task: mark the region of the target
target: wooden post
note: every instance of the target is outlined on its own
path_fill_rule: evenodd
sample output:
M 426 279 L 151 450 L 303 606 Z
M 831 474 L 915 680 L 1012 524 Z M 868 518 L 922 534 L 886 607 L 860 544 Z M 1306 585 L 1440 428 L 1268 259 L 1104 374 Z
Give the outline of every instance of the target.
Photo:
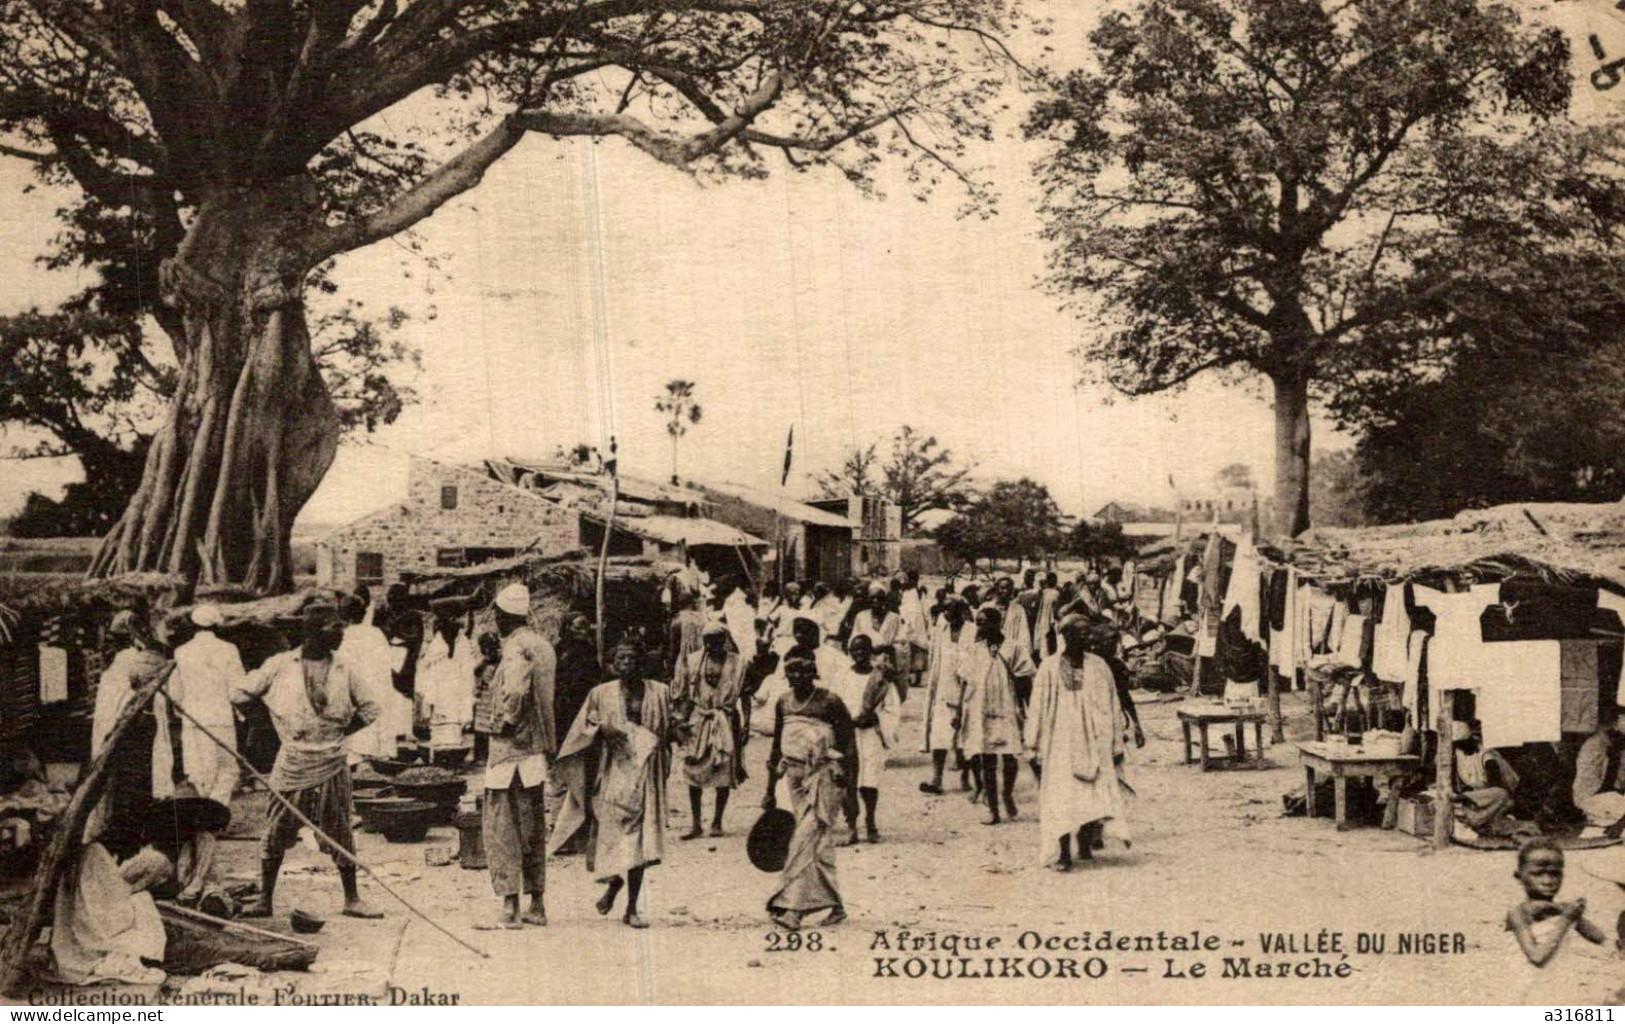
M 611 475 L 611 485 L 610 504 L 600 556 L 595 587 L 595 635 L 598 661 L 599 665 L 604 665 L 605 574 L 607 567 L 607 560 L 613 533 L 618 505 L 618 475 Z
M 1271 728 L 1271 743 L 1279 744 L 1284 742 L 1280 692 L 1278 682 L 1278 673 L 1271 667 L 1266 665 L 1267 689 L 1269 713 Z
M 1450 846 L 1453 828 L 1453 795 L 1454 769 L 1452 726 L 1454 719 L 1455 692 L 1448 690 L 1440 693 L 1440 704 L 1436 719 L 1437 741 L 1436 761 L 1434 843 L 1436 850 Z
M 1319 681 L 1306 672 L 1306 684 L 1310 692 L 1311 709 L 1314 721 L 1314 738 L 1317 743 L 1325 740 L 1323 698 Z

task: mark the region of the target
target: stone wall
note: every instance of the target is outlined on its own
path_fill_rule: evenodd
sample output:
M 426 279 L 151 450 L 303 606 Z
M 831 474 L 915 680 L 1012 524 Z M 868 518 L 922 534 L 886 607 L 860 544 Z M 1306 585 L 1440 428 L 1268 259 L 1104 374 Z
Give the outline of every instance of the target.
M 390 584 L 399 580 L 401 572 L 431 570 L 442 564 L 442 557 L 472 549 L 520 550 L 531 546 L 539 554 L 554 555 L 580 547 L 578 516 L 547 500 L 466 469 L 423 459 L 411 460 L 406 500 L 339 529 L 324 540 L 318 562 L 323 584 L 348 591 L 360 582 Z M 358 577 L 358 562 L 368 556 L 381 556 L 382 565 L 364 566 L 369 570 L 381 569 L 381 576 L 363 580 Z

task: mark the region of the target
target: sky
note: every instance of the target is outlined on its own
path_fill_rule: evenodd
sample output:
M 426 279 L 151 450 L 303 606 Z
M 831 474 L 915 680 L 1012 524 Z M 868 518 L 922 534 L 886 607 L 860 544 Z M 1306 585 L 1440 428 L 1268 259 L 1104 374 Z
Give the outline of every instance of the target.
M 445 257 L 437 272 L 392 240 L 342 258 L 335 275 L 344 293 L 379 311 L 396 304 L 414 314 L 404 331 L 423 351 L 422 402 L 378 433 L 346 445 L 301 522 L 338 524 L 402 496 L 408 453 L 453 460 L 549 453 L 555 446 L 616 436 L 628 471 L 657 478 L 670 473 L 670 446 L 654 401 L 670 378 L 693 380 L 705 415 L 679 445 L 684 477 L 776 486 L 788 429 L 796 428 L 794 491 L 812 493 L 811 475 L 838 464 L 846 447 L 884 439 L 905 423 L 937 437 L 959 457 L 975 461 L 981 481 L 1027 476 L 1046 484 L 1068 514 L 1089 514 L 1110 499 L 1168 504 L 1172 489 L 1203 489 L 1224 464 L 1246 462 L 1266 488 L 1273 477 L 1273 421 L 1262 389 L 1200 379 L 1182 394 L 1128 400 L 1099 387 L 1074 388 L 1079 372 L 1070 353 L 1084 331 L 1038 285 L 1045 264 L 1030 168 L 1036 152 L 1007 131 L 972 155 L 1000 192 L 999 214 L 987 220 L 956 218 L 963 195 L 948 185 L 924 203 L 899 187 L 883 200 L 863 197 L 835 174 L 774 174 L 769 180 L 703 185 L 620 144 L 529 138 L 494 169 L 479 188 L 438 212 L 420 230 L 426 249 Z M 55 195 L 18 193 L 29 180 L 25 164 L 0 160 L 0 238 L 0 312 L 49 303 L 83 284 L 70 273 L 44 273 L 32 261 L 54 232 Z M 0 516 L 16 509 L 30 489 L 53 493 L 79 473 L 71 460 L 11 462 L 0 480 Z M 1062 23 L 1053 39 L 1061 67 L 1082 59 L 1081 25 Z M 1316 449 L 1350 443 L 1317 417 Z M 1031 100 L 1011 93 L 1018 112 Z

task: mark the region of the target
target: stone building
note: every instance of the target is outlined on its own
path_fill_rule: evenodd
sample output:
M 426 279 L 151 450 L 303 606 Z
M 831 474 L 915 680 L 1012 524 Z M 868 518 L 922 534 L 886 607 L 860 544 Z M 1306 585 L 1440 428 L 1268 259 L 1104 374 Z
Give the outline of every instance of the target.
M 363 584 L 375 589 L 398 581 L 403 572 L 470 565 L 515 554 L 526 549 L 548 556 L 579 548 L 581 540 L 577 514 L 527 489 L 508 484 L 472 469 L 416 457 L 410 461 L 406 499 L 341 527 L 317 543 L 317 582 L 346 591 Z

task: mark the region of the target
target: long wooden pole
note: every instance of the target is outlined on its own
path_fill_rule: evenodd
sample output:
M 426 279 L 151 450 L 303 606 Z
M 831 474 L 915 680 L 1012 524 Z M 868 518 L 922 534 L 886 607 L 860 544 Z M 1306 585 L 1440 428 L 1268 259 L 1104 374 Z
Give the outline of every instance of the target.
M 270 781 L 231 745 L 227 744 L 171 697 L 170 702 L 177 712 L 197 727 L 200 732 L 235 759 L 256 780 L 265 786 L 271 798 L 275 800 L 333 850 L 365 874 L 416 916 L 455 942 L 482 958 L 489 959 L 489 954 L 459 937 L 413 905 L 385 882 L 368 866 L 334 840 L 272 786 Z
M 605 579 L 607 561 L 618 507 L 618 474 L 611 476 L 610 505 L 601 549 L 595 586 L 595 632 L 598 663 L 604 665 Z
M 246 924 L 238 921 L 221 918 L 168 901 L 158 901 L 157 907 L 196 921 L 218 925 L 222 928 L 293 943 L 313 948 L 320 948 L 318 943 Z

